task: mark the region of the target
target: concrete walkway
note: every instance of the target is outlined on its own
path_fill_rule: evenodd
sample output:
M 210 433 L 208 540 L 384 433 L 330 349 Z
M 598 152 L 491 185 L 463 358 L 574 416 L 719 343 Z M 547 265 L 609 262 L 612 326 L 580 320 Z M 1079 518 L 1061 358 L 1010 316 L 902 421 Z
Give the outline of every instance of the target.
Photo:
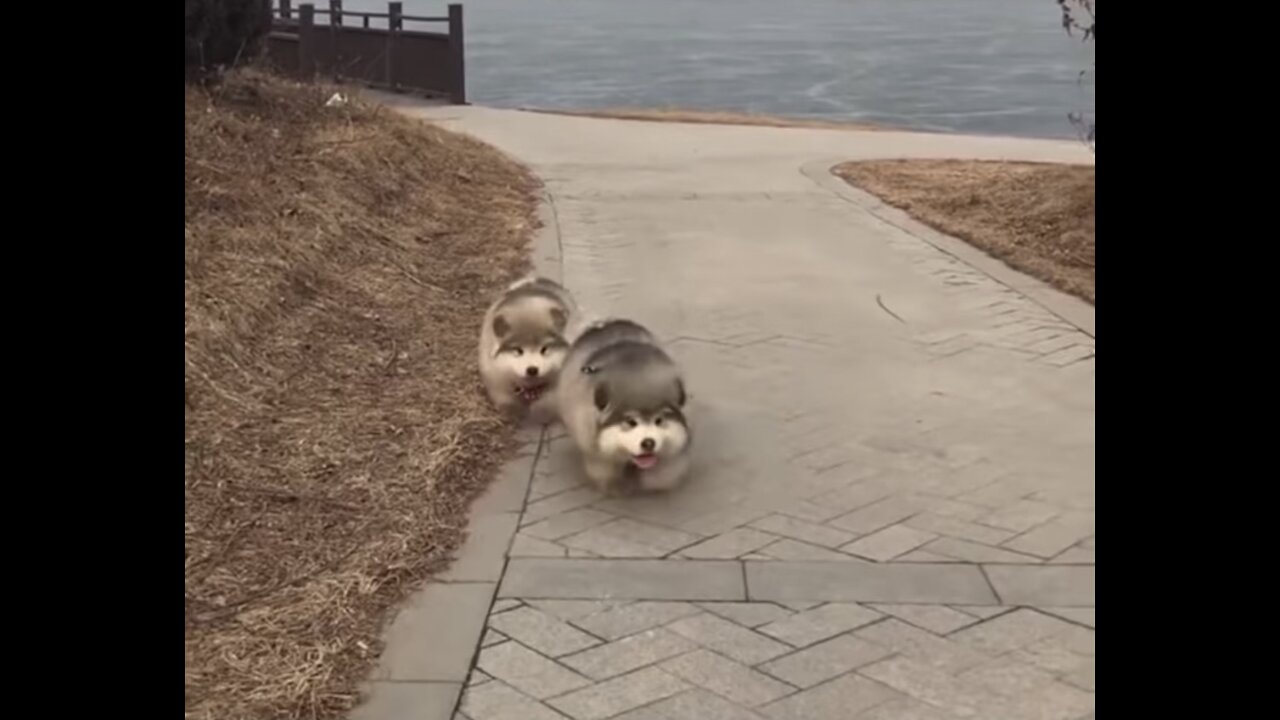
M 548 226 L 535 253 L 541 270 L 564 281 L 594 314 L 633 317 L 659 332 L 688 373 L 700 466 L 686 488 L 665 497 L 606 499 L 579 483 L 572 454 L 558 431 L 530 432 L 523 453 L 475 508 L 468 545 L 449 575 L 427 589 L 391 626 L 382 668 L 360 718 L 500 720 L 696 720 L 1085 719 L 1094 714 L 1094 310 L 907 219 L 829 176 L 832 164 L 858 158 L 940 157 L 1092 162 L 1076 143 L 891 133 L 638 123 L 458 107 L 401 108 L 487 141 L 529 164 L 546 181 Z

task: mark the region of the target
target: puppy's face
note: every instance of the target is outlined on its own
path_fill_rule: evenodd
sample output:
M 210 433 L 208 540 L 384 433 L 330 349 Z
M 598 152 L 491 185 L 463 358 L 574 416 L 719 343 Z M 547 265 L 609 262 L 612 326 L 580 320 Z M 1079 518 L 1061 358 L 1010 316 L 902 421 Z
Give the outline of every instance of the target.
M 689 434 L 682 415 L 676 409 L 666 409 L 657 413 L 629 413 L 602 427 L 598 438 L 600 450 L 603 454 L 628 462 L 643 470 L 655 467 L 664 459 L 679 455 L 688 444 Z
M 539 327 L 524 327 L 512 325 L 506 317 L 499 315 L 494 320 L 494 330 L 499 342 L 494 355 L 494 365 L 501 372 L 505 374 L 512 385 L 514 391 L 523 401 L 531 403 L 537 400 L 555 379 L 566 358 L 569 346 L 558 330 L 562 323 L 554 323 Z
M 598 438 L 599 449 L 602 454 L 629 463 L 642 470 L 655 467 L 664 459 L 676 456 L 683 452 L 689 443 L 689 431 L 682 411 L 685 395 L 682 383 L 676 382 L 671 401 L 649 410 L 629 410 L 611 406 L 608 385 L 601 385 L 596 388 L 594 399 L 596 407 L 603 415 Z

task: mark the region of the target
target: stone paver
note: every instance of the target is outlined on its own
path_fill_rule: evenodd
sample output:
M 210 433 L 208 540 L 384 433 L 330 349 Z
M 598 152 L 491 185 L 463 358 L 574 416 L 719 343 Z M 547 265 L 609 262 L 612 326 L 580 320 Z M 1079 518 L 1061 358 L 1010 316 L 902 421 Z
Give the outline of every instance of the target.
M 446 681 L 462 683 L 466 680 L 475 651 L 483 632 L 486 614 L 493 597 L 494 587 L 493 583 L 460 583 L 456 584 L 431 584 L 402 609 L 386 630 L 387 643 L 374 674 L 374 680 L 432 682 Z M 442 614 L 434 610 L 440 607 L 450 608 L 451 612 Z
M 582 650 L 599 644 L 599 640 L 575 628 L 561 620 L 530 607 L 524 607 L 493 616 L 489 622 L 490 627 L 519 642 L 541 653 L 554 657 Z
M 778 514 L 768 516 L 752 523 L 751 527 L 806 543 L 832 548 L 850 543 L 854 539 L 855 535 L 828 526 L 810 522 L 785 515 Z
M 697 645 L 679 635 L 665 629 L 661 629 L 649 630 L 561 659 L 564 664 L 595 680 L 603 680 L 697 649 Z
M 842 159 L 939 156 L 1089 163 L 1091 157 L 1075 143 L 927 135 L 617 122 L 463 107 L 405 111 L 475 135 L 529 163 L 545 182 L 548 200 L 533 255 L 539 271 L 564 282 L 593 316 L 631 316 L 655 330 L 687 372 L 699 464 L 688 485 L 664 496 L 606 498 L 582 483 L 563 431 L 522 431 L 520 453 L 473 508 L 471 537 L 454 566 L 392 625 L 378 674 L 362 718 L 445 720 L 449 698 L 461 693 L 460 720 L 761 720 L 955 720 L 1081 720 L 1094 714 L 1094 344 L 1092 307 L 1064 297 L 833 178 L 827 170 Z
M 899 524 L 882 529 L 848 544 L 840 548 L 846 552 L 861 557 L 877 561 L 888 561 L 905 554 L 935 539 L 937 535 L 919 530 Z
M 786 684 L 772 679 L 768 676 L 707 650 L 699 650 L 661 664 L 662 669 L 690 683 L 701 687 L 742 706 L 755 707 L 789 694 L 795 689 Z
M 614 640 L 692 615 L 698 614 L 699 610 L 695 605 L 679 602 L 647 601 L 620 604 L 602 611 L 572 620 L 576 625 L 606 640 Z
M 751 666 L 788 652 L 790 647 L 712 614 L 703 614 L 680 620 L 670 626 L 672 630 L 704 647 L 709 648 L 725 656 Z
M 453 711 L 461 690 L 461 683 L 419 683 L 375 682 L 369 690 L 364 703 L 350 714 L 350 720 L 385 720 L 389 718 L 447 718 Z
M 789 617 L 792 613 L 786 608 L 771 603 L 757 602 L 744 602 L 740 603 L 699 603 L 699 607 L 743 626 L 752 628 Z
M 861 674 L 903 694 L 956 715 L 967 717 L 982 717 L 982 709 L 1000 706 L 999 697 L 976 683 L 967 682 L 928 665 L 903 657 L 892 657 L 859 670 Z
M 897 654 L 949 673 L 959 672 L 989 660 L 990 656 L 970 647 L 896 620 L 888 620 L 857 631 L 855 637 L 890 650 Z
M 567 550 L 564 546 L 523 533 L 517 533 L 513 540 L 510 550 L 510 557 L 567 557 Z
M 776 621 L 758 628 L 759 632 L 797 647 L 804 647 L 844 632 L 872 623 L 882 617 L 881 613 L 853 603 L 830 603 L 798 613 L 788 618 Z
M 936 634 L 945 635 L 959 629 L 977 623 L 978 619 L 969 614 L 943 606 L 931 605 L 911 605 L 877 604 L 872 606 L 874 609 Z
M 1074 566 L 1040 566 L 992 565 L 987 568 L 987 575 L 993 587 L 1004 603 L 1015 605 L 1057 605 L 1090 608 L 1095 605 L 1095 569 L 1094 565 Z
M 892 653 L 890 649 L 867 642 L 851 635 L 842 635 L 762 665 L 762 670 L 797 687 L 807 688 L 835 677 L 843 675 L 861 666 L 878 660 Z
M 503 598 L 622 599 L 709 600 L 746 600 L 746 593 L 740 564 L 729 561 L 699 561 L 619 560 L 597 559 L 585 560 L 526 558 L 516 558 L 509 562 L 498 593 Z
M 1032 610 L 1020 609 L 985 622 L 969 627 L 950 636 L 955 641 L 989 655 L 998 655 L 1016 650 L 1037 641 L 1072 631 L 1076 627 L 1069 623 Z
M 757 550 L 778 540 L 777 536 L 747 527 L 734 529 L 687 548 L 680 555 L 690 558 L 713 559 L 726 559 L 737 558 Z
M 858 715 L 858 720 L 955 720 L 956 716 L 944 712 L 932 706 L 910 698 L 900 698 L 878 705 L 867 711 Z
M 601 720 L 670 696 L 687 689 L 688 685 L 681 680 L 656 668 L 646 668 L 552 700 L 550 704 L 576 720 Z
M 515 642 L 505 642 L 480 650 L 477 666 L 487 674 L 534 698 L 541 699 L 561 694 L 591 684 L 590 680 Z
M 562 539 L 562 544 L 570 548 L 589 551 L 598 556 L 620 558 L 659 558 L 697 541 L 699 536 L 672 529 L 636 521 L 628 518 L 620 518 Z
M 863 711 L 902 696 L 887 687 L 858 675 L 850 674 L 800 692 L 764 708 L 764 714 L 775 720 L 829 720 L 855 717 Z
M 538 539 L 548 541 L 554 541 L 562 538 L 574 536 L 584 530 L 607 523 L 614 520 L 614 516 L 604 512 L 587 508 L 575 508 L 566 512 L 554 514 L 523 529 L 522 534 Z
M 979 543 L 948 537 L 943 537 L 926 544 L 920 549 L 935 556 L 974 563 L 993 564 L 1032 564 L 1040 562 L 1038 558 Z
M 746 562 L 747 589 L 753 600 L 832 600 L 862 602 L 937 603 L 987 604 L 996 602 L 996 598 L 979 567 L 963 565 L 883 564 L 830 563 L 825 562 Z
M 644 709 L 653 713 L 653 718 L 660 718 L 664 720 L 762 720 L 762 716 L 737 704 L 733 703 L 705 690 L 693 689 L 649 706 Z M 623 716 L 623 720 L 633 720 L 629 715 Z
M 1094 534 L 1094 518 L 1091 512 L 1074 512 L 1054 519 L 1004 543 L 1003 546 L 1011 550 L 1041 557 L 1050 558 Z
M 502 512 L 485 515 L 480 513 L 469 524 L 467 550 L 439 578 L 450 582 L 463 581 L 480 581 L 495 582 L 500 579 L 507 551 L 518 524 L 518 513 Z
M 462 714 L 471 720 L 565 720 L 562 714 L 498 681 L 491 681 L 465 691 L 459 708 Z M 379 715 L 379 720 L 403 719 L 403 715 Z
M 1038 608 L 1042 611 L 1086 626 L 1093 629 L 1095 625 L 1095 609 L 1092 607 L 1058 607 L 1044 607 Z

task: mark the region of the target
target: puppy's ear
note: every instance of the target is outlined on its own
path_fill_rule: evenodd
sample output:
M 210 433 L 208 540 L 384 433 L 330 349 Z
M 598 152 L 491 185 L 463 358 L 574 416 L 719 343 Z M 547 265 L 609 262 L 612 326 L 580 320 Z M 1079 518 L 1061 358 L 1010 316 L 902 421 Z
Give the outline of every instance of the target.
M 497 338 L 502 339 L 510 331 L 511 327 L 508 321 L 501 314 L 494 317 L 492 324 L 492 328 Z
M 551 318 L 555 329 L 557 333 L 563 332 L 564 329 L 567 323 L 567 315 L 564 310 L 557 308 L 552 308 L 550 311 Z
M 677 394 L 677 406 L 683 410 L 687 400 L 687 396 L 685 386 L 683 380 L 677 378 L 676 382 Z
M 609 402 L 609 390 L 606 384 L 601 384 L 596 386 L 593 399 L 595 407 L 600 411 L 604 411 Z

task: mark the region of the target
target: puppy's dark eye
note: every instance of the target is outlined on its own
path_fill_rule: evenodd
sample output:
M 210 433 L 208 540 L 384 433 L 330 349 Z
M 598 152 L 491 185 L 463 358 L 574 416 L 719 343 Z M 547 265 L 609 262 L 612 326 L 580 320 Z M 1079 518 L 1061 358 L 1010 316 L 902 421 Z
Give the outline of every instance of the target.
M 512 352 L 514 356 L 519 357 L 523 355 L 523 350 L 520 348 L 514 348 L 513 347 Z
M 540 351 L 540 355 L 546 356 L 550 350 L 550 346 L 543 346 Z
M 625 421 L 626 426 L 629 428 L 634 428 L 638 426 L 638 422 L 633 418 L 627 418 Z
M 659 427 L 663 426 L 665 422 L 665 418 L 659 416 L 654 420 L 654 424 Z

